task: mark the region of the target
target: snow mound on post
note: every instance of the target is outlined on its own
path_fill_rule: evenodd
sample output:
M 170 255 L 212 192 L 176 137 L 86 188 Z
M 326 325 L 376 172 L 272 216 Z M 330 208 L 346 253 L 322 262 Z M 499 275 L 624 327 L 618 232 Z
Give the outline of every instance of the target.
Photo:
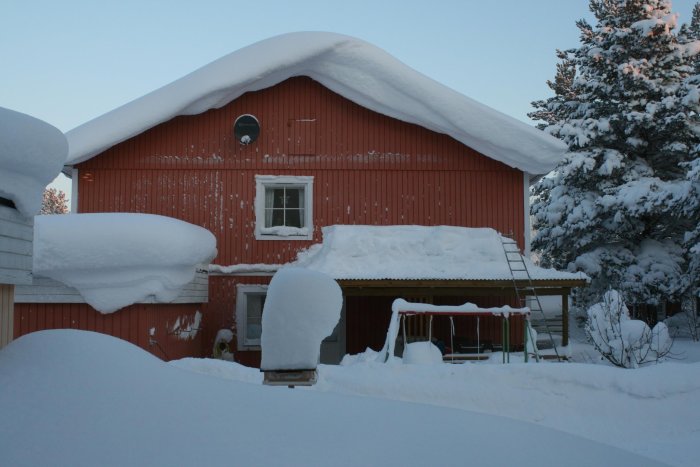
M 61 131 L 47 123 L 25 114 L 0 107 L 0 196 L 13 201 L 17 209 L 26 217 L 30 217 L 40 211 L 44 188 L 59 174 L 68 154 L 68 144 L 66 138 Z
M 193 115 L 224 106 L 245 93 L 265 89 L 295 76 L 308 76 L 340 95 L 370 110 L 447 135 L 491 158 L 529 173 L 538 174 L 547 173 L 555 167 L 567 149 L 565 144 L 543 132 L 461 94 L 416 71 L 384 51 L 364 41 L 348 36 L 324 32 L 298 32 L 278 36 L 248 46 L 223 57 L 167 85 L 68 132 L 71 150 L 68 163 L 77 164 L 120 142 L 143 132 L 178 115 Z
M 77 289 L 91 306 L 102 313 L 110 313 L 126 306 L 152 297 L 158 302 L 169 302 L 176 298 L 182 287 L 193 279 L 198 264 L 207 263 L 216 255 L 216 239 L 208 230 L 179 220 L 159 215 L 124 213 L 98 213 L 88 214 L 36 216 L 35 221 L 33 274 L 51 278 Z
M 332 333 L 339 320 L 342 306 L 342 292 L 335 280 L 325 274 L 314 271 L 290 267 L 279 270 L 273 277 L 269 286 L 263 312 L 261 343 L 262 351 L 261 370 L 291 370 L 314 369 L 319 363 L 321 341 Z

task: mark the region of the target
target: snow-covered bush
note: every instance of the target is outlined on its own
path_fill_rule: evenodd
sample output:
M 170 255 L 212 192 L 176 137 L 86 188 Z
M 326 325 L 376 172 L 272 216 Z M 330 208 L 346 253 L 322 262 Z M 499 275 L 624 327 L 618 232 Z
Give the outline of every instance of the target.
M 660 322 L 652 329 L 643 321 L 631 319 L 626 305 L 621 295 L 616 290 L 611 290 L 605 293 L 602 302 L 595 304 L 588 309 L 588 319 L 585 329 L 590 340 L 598 352 L 613 365 L 626 368 L 635 368 L 641 365 L 662 360 L 668 354 L 672 344 L 666 324 Z
M 674 337 L 688 337 L 695 341 L 700 341 L 700 316 L 697 309 L 695 296 L 685 297 L 681 304 L 681 311 L 666 319 L 665 322 L 669 328 L 673 333 Z

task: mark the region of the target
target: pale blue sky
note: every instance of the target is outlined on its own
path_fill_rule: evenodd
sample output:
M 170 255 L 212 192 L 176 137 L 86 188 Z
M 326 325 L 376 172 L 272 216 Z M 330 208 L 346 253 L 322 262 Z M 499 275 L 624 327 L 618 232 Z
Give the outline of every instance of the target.
M 75 1 L 71 0 L 1 0 L 0 7 L 0 106 L 28 113 L 66 131 L 180 77 L 228 53 L 259 40 L 287 32 L 305 30 L 323 30 L 353 35 L 379 46 L 417 70 L 485 104 L 526 122 L 531 101 L 551 94 L 544 83 L 554 75 L 556 48 L 575 47 L 579 39 L 575 20 L 591 17 L 586 0 L 473 0 L 424 1 L 362 0 L 343 1 L 205 0 L 194 1 L 164 0 Z M 674 0 L 674 7 L 682 22 L 688 21 L 695 0 Z

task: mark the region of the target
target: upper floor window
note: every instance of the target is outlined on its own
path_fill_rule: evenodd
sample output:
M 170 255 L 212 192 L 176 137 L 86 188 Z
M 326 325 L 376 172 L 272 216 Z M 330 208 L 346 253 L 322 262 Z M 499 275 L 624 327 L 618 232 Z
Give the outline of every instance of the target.
M 313 176 L 288 176 L 256 175 L 256 197 L 255 201 L 256 227 L 255 231 L 257 239 L 300 239 L 307 240 L 312 238 L 313 231 L 312 218 L 312 200 Z

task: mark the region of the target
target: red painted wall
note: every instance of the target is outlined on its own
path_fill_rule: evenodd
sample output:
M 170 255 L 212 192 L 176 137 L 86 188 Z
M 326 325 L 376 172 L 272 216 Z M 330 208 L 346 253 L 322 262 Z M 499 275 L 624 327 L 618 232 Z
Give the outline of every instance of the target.
M 192 304 L 135 304 L 110 314 L 102 314 L 86 304 L 35 304 L 21 303 L 15 305 L 14 328 L 14 339 L 31 332 L 49 329 L 75 329 L 99 332 L 129 341 L 165 360 L 196 356 L 211 356 L 211 346 L 207 349 L 203 347 L 204 341 L 201 330 L 191 339 L 180 338 L 174 330 L 174 326 L 179 318 L 182 327 L 194 322 L 194 317 L 197 311 L 203 312 L 202 305 Z
M 79 212 L 117 211 L 158 213 L 182 219 L 206 227 L 217 236 L 219 252 L 216 262 L 220 264 L 285 262 L 295 258 L 296 251 L 311 242 L 256 241 L 254 237 L 255 175 L 314 175 L 314 241 L 321 241 L 320 226 L 336 224 L 396 224 L 489 226 L 505 233 L 513 232 L 522 245 L 523 237 L 523 177 L 521 172 L 485 157 L 449 137 L 372 112 L 341 97 L 308 78 L 292 78 L 270 89 L 246 94 L 223 108 L 194 116 L 178 117 L 130 139 L 79 165 Z M 232 136 L 232 125 L 238 115 L 253 113 L 261 122 L 261 136 L 255 143 L 242 147 Z M 316 128 L 304 132 L 296 129 L 300 120 Z M 312 148 L 317 152 L 311 154 L 298 154 Z

